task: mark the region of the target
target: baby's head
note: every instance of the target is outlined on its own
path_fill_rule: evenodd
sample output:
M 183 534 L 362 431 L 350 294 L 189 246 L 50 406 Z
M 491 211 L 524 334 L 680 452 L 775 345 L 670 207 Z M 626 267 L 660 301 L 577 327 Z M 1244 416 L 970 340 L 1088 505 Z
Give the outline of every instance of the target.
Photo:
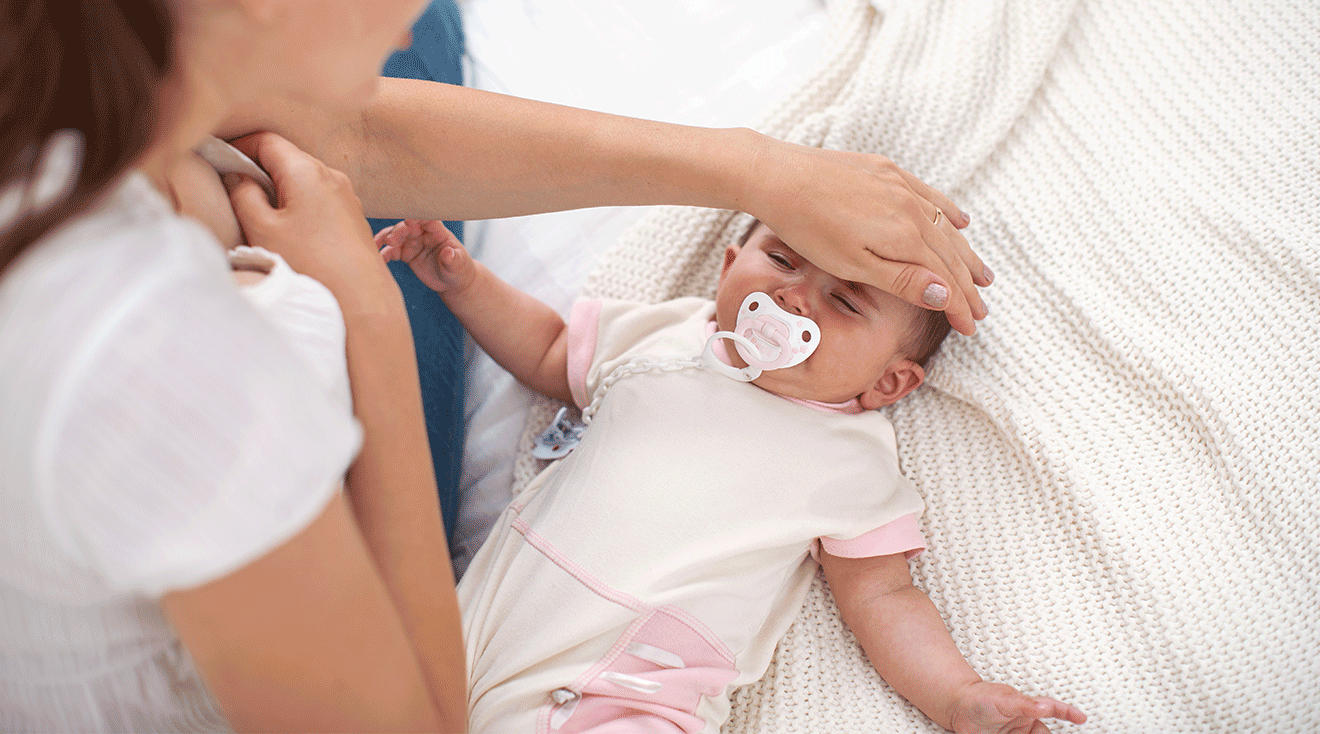
M 730 245 L 725 252 L 717 294 L 716 320 L 719 330 L 733 331 L 743 299 L 752 292 L 766 292 L 783 310 L 811 318 L 820 328 L 820 344 L 807 360 L 796 366 L 763 372 L 753 383 L 764 389 L 788 397 L 838 404 L 856 398 L 866 410 L 892 404 L 919 386 L 924 379 L 924 365 L 950 331 L 945 314 L 920 308 L 870 285 L 841 280 L 812 264 L 777 237 L 766 225 L 758 222 L 741 245 Z M 746 366 L 734 348 L 727 350 L 736 367 Z

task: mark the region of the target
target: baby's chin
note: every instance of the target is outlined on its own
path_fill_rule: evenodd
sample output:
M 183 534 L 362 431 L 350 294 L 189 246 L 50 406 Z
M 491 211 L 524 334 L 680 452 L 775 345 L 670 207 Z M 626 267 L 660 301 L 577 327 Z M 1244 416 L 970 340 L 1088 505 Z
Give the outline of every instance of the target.
M 750 383 L 781 397 L 827 404 L 840 404 L 845 403 L 857 397 L 856 395 L 848 395 L 841 398 L 836 394 L 828 394 L 818 389 L 814 389 L 805 375 L 801 374 L 803 365 L 799 365 L 785 369 L 765 372 Z

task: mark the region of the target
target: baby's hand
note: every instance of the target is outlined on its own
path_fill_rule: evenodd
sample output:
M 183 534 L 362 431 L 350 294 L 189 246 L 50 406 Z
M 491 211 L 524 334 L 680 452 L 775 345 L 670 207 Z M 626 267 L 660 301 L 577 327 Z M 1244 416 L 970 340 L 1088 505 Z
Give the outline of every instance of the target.
M 1029 697 L 1008 685 L 978 681 L 964 689 L 956 703 L 951 720 L 953 730 L 959 734 L 1044 734 L 1050 730 L 1040 719 L 1055 718 L 1079 724 L 1086 722 L 1086 715 L 1076 708 L 1048 697 Z
M 399 260 L 408 264 L 422 283 L 439 293 L 450 294 L 462 291 L 473 282 L 476 272 L 475 264 L 461 243 L 440 221 L 426 220 L 404 220 L 375 234 L 375 242 L 385 262 Z

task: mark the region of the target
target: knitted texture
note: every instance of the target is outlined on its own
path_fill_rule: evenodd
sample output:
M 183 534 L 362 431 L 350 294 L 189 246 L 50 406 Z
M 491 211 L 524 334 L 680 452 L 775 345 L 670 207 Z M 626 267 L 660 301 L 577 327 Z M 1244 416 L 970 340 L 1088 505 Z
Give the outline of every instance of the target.
M 983 676 L 1074 703 L 1090 715 L 1089 732 L 1311 732 L 1320 730 L 1320 455 L 1320 3 L 1309 0 L 997 0 L 875 2 L 836 0 L 827 62 L 759 129 L 798 143 L 884 154 L 955 199 L 974 219 L 965 236 L 998 277 L 984 295 L 993 312 L 972 338 L 953 335 L 931 365 L 926 385 L 889 410 L 899 439 L 901 465 L 928 502 L 923 521 L 930 548 L 913 563 L 914 577 L 945 617 L 956 642 Z M 819 578 L 762 681 L 737 691 L 726 732 L 910 732 L 940 730 L 880 681 L 839 619 L 828 590 Z M 589 294 L 649 300 L 712 292 L 720 250 L 747 226 L 745 214 L 668 207 L 647 216 L 608 254 L 588 283 Z M 525 437 L 519 483 L 538 471 Z M 551 417 L 543 405 L 532 413 L 529 436 Z

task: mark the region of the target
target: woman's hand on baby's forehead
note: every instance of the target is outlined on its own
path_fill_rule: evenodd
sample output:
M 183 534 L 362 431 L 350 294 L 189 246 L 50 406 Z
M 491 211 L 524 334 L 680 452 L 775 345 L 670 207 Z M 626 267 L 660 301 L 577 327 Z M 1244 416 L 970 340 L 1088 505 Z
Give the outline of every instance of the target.
M 947 198 L 883 156 L 824 150 L 770 140 L 757 162 L 766 174 L 751 176 L 756 185 L 752 197 L 757 209 L 773 213 L 759 218 L 809 261 L 845 280 L 868 283 L 922 308 L 945 311 L 953 328 L 965 334 L 975 333 L 975 319 L 984 318 L 987 311 L 976 288 L 989 285 L 993 277 L 959 231 L 970 220 Z

